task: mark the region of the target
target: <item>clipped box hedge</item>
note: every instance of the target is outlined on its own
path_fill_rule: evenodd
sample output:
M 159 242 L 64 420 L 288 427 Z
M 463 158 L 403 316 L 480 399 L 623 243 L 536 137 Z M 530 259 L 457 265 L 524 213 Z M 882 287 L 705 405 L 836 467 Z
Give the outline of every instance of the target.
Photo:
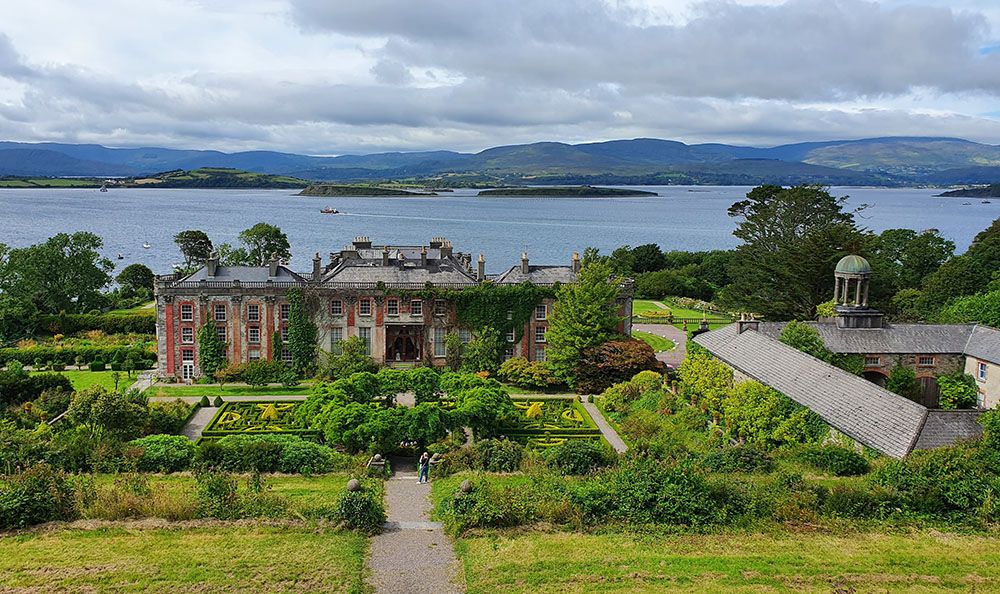
M 40 316 L 40 326 L 52 333 L 71 334 L 93 330 L 100 330 L 107 334 L 155 334 L 156 319 L 155 315 L 135 314 L 125 314 L 121 315 L 109 314 L 61 314 Z
M 156 360 L 156 355 L 143 348 L 130 346 L 56 346 L 40 345 L 27 348 L 6 348 L 0 349 L 0 361 L 5 362 L 17 361 L 25 365 L 33 365 L 36 359 L 69 365 L 75 365 L 76 356 L 80 356 L 85 364 L 95 361 L 101 361 L 108 362 L 118 360 L 124 361 L 129 358 L 148 363 Z

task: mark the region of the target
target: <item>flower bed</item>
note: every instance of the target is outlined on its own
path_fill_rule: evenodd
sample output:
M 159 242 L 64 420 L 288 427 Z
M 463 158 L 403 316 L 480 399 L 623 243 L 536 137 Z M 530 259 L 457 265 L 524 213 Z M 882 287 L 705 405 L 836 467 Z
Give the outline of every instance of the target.
M 566 398 L 535 398 L 512 398 L 519 415 L 516 423 L 503 429 L 504 435 L 529 447 L 542 448 L 558 446 L 571 439 L 599 440 L 602 435 L 588 413 L 576 399 Z
M 318 438 L 320 433 L 307 427 L 295 418 L 295 409 L 302 401 L 242 401 L 238 402 L 225 402 L 202 433 L 202 439 L 217 439 L 228 435 L 241 434 L 281 434 L 298 435 L 303 437 Z

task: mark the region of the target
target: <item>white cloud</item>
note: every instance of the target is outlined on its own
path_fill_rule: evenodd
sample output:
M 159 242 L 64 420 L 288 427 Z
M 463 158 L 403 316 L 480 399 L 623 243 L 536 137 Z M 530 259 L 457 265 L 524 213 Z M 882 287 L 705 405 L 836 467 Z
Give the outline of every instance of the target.
M 982 54 L 980 48 L 998 44 L 993 34 L 998 13 L 987 0 L 942 1 L 788 0 L 700 1 L 692 0 L 461 0 L 367 0 L 362 3 L 319 0 L 166 0 L 81 2 L 46 0 L 4 8 L 0 2 L 0 137 L 15 140 L 65 140 L 127 145 L 153 144 L 235 150 L 266 148 L 326 154 L 389 149 L 451 148 L 470 151 L 499 144 L 543 140 L 581 141 L 638 136 L 761 144 L 790 141 L 900 134 L 963 136 L 996 143 L 1000 122 L 990 117 L 1000 93 L 1000 52 Z

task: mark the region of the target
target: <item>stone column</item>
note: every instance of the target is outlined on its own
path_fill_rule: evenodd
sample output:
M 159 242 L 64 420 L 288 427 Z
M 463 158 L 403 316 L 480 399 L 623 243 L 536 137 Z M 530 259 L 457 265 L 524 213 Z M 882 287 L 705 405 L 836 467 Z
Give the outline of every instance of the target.
M 860 279 L 855 281 L 856 282 L 855 293 L 855 299 L 854 304 L 860 306 L 861 302 L 861 285 L 862 281 Z

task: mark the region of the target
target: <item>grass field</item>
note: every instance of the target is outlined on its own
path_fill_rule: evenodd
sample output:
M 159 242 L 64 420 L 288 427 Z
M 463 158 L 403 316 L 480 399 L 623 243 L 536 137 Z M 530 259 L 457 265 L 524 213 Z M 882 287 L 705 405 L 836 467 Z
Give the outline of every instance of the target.
M 312 383 L 304 383 L 296 386 L 288 387 L 276 385 L 254 388 L 243 385 L 228 385 L 224 386 L 214 385 L 155 385 L 146 392 L 150 396 L 189 397 L 213 396 L 263 396 L 286 395 L 308 395 L 312 388 Z
M 151 302 L 129 309 L 117 309 L 108 311 L 107 314 L 112 315 L 145 315 L 154 316 L 156 315 L 155 304 Z
M 355 593 L 364 592 L 364 560 L 368 545 L 366 537 L 352 533 L 336 533 L 304 528 L 249 526 L 220 526 L 201 528 L 156 529 L 114 528 L 91 530 L 64 529 L 21 536 L 0 537 L 0 573 L 3 577 L 0 591 L 9 592 L 262 592 L 326 592 Z
M 632 336 L 649 344 L 655 352 L 667 351 L 673 349 L 675 346 L 674 342 L 670 340 L 650 333 L 633 330 Z
M 482 536 L 460 539 L 456 549 L 463 563 L 470 594 L 522 593 L 527 594 L 621 592 L 635 593 L 672 592 L 724 593 L 755 592 L 895 592 L 992 592 L 1000 589 L 1000 537 L 932 533 L 894 534 L 867 533 L 844 535 L 781 532 L 772 534 L 634 536 L 615 534 L 531 533 L 509 536 Z
M 92 372 L 88 370 L 66 370 L 58 373 L 67 377 L 75 390 L 81 390 L 94 385 L 100 385 L 110 390 L 114 389 L 114 383 L 111 371 L 96 372 Z M 125 387 L 129 386 L 135 382 L 135 376 L 129 378 L 127 372 L 120 372 L 120 382 L 119 387 Z

